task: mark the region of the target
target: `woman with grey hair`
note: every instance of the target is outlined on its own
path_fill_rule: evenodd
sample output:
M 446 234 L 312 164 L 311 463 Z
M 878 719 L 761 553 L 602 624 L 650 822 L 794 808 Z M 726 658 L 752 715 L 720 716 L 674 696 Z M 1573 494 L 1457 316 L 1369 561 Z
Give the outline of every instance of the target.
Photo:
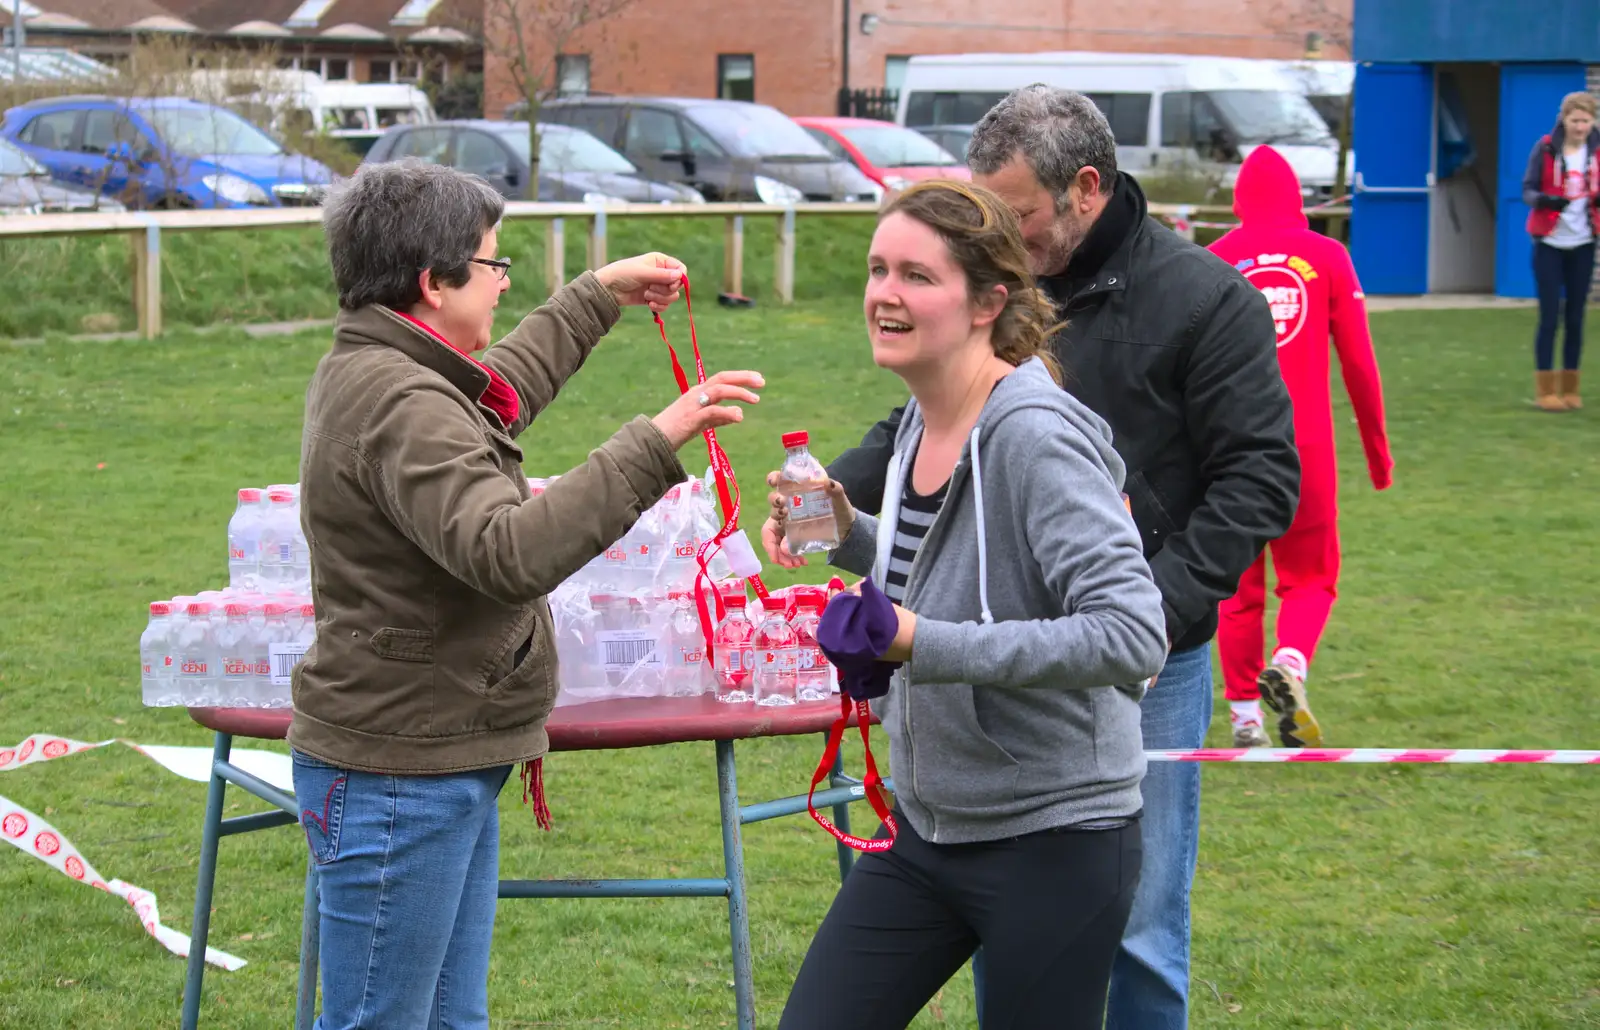
M 332 348 L 320 362 L 308 387 L 300 475 L 302 520 L 311 555 L 316 641 L 294 673 L 294 714 L 289 736 L 302 824 L 319 876 L 323 1029 L 487 1028 L 487 975 L 498 882 L 497 797 L 514 764 L 523 763 L 524 796 L 547 829 L 541 769 L 558 682 L 548 592 L 616 541 L 686 473 L 675 453 L 705 429 L 741 421 L 740 403 L 755 403 L 762 378 L 751 371 L 721 372 L 653 417 L 632 419 L 538 497 L 530 496 L 517 439 L 631 304 L 662 311 L 677 297 L 685 266 L 662 253 L 633 257 L 580 275 L 489 348 L 495 308 L 509 285 L 509 261 L 496 256 L 503 199 L 481 180 L 452 169 L 407 160 L 367 166 L 332 191 L 322 216 L 340 304 Z

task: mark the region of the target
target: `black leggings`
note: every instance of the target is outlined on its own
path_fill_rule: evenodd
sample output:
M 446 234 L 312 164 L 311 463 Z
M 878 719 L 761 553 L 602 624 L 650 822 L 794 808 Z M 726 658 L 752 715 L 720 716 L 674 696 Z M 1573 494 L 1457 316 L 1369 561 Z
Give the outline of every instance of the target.
M 1575 248 L 1563 249 L 1535 241 L 1533 262 L 1539 309 L 1535 346 L 1536 370 L 1549 371 L 1555 368 L 1555 339 L 1560 315 L 1564 313 L 1565 331 L 1562 368 L 1576 372 L 1580 366 L 1586 306 L 1595 264 L 1596 247 L 1593 242 Z M 1565 296 L 1565 310 L 1561 312 L 1563 292 Z
M 1096 831 L 1053 830 L 981 844 L 939 845 L 921 840 L 898 811 L 899 836 L 890 852 L 863 855 L 842 886 L 808 951 L 781 1018 L 779 1030 L 896 1030 L 903 1029 L 982 944 L 985 952 L 985 994 L 981 1021 L 985 1030 L 1101 1030 L 1110 975 L 1138 882 L 1142 854 L 1139 824 Z

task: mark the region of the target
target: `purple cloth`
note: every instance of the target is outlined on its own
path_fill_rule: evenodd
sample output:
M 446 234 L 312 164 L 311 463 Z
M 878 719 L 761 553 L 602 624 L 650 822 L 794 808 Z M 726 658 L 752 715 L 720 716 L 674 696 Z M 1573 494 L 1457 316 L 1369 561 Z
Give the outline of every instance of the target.
M 888 691 L 893 673 L 903 663 L 879 661 L 893 643 L 898 627 L 898 618 L 893 603 L 880 591 L 869 577 L 862 582 L 860 595 L 847 592 L 836 594 L 826 606 L 817 631 L 819 648 L 838 671 L 841 689 L 858 702 L 883 696 Z

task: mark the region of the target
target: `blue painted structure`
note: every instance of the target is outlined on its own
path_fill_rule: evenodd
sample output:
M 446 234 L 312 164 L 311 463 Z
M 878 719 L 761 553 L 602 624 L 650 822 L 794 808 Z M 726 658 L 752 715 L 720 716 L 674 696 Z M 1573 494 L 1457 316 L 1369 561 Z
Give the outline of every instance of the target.
M 1356 193 L 1353 200 L 1352 253 L 1366 293 L 1409 294 L 1428 292 L 1430 195 L 1439 167 L 1439 100 L 1435 67 L 1443 63 L 1482 63 L 1498 66 L 1499 100 L 1497 171 L 1495 187 L 1495 293 L 1506 297 L 1531 297 L 1533 291 L 1521 180 L 1531 148 L 1553 125 L 1562 95 L 1585 87 L 1587 66 L 1600 66 L 1600 3 L 1595 0 L 1544 0 L 1530 7 L 1497 0 L 1354 0 L 1353 55 L 1358 63 L 1355 98 Z
M 1535 4 L 1517 4 L 1499 0 L 1355 0 L 1353 34 L 1355 60 L 1386 63 L 1493 62 L 1565 62 L 1596 63 L 1600 50 L 1600 5 L 1591 0 L 1540 0 Z

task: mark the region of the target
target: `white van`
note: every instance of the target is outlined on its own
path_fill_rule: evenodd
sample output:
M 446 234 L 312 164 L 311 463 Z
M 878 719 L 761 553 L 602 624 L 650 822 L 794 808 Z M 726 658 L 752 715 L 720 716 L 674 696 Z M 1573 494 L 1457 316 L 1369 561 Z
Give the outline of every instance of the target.
M 1323 59 L 1305 59 L 1274 62 L 1293 84 L 1297 86 L 1328 124 L 1332 133 L 1337 136 L 1345 114 L 1347 100 L 1353 89 L 1355 70 L 1354 62 Z
M 971 126 L 1010 91 L 1039 81 L 1087 94 L 1105 114 L 1116 138 L 1118 166 L 1136 175 L 1186 166 L 1217 174 L 1230 187 L 1242 160 L 1255 146 L 1270 142 L 1293 165 L 1308 199 L 1319 200 L 1331 195 L 1337 162 L 1337 142 L 1327 124 L 1307 99 L 1303 82 L 1290 77 L 1277 61 L 1174 54 L 1046 52 L 1030 54 L 991 53 L 913 57 L 907 64 L 896 121 L 911 128 Z
M 359 154 L 365 154 L 386 129 L 396 125 L 430 124 L 437 119 L 425 92 L 412 84 L 329 82 L 316 73 L 293 70 L 275 70 L 243 76 L 234 72 L 226 87 L 227 96 L 215 100 L 284 140 L 291 134 L 321 133 L 345 140 Z

